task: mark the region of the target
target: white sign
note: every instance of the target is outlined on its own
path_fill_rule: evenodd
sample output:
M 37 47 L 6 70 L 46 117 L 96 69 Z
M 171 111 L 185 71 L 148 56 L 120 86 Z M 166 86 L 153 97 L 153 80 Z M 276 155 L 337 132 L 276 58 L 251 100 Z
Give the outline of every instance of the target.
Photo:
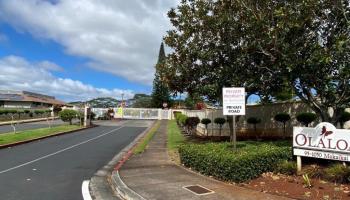
M 314 128 L 302 127 L 294 127 L 293 132 L 293 149 L 294 155 L 318 158 L 335 160 L 344 161 L 350 161 L 350 130 L 341 129 L 337 129 L 331 124 L 326 122 L 322 122 Z
M 242 88 L 239 87 L 235 88 L 223 88 L 223 115 L 245 115 L 245 88 Z

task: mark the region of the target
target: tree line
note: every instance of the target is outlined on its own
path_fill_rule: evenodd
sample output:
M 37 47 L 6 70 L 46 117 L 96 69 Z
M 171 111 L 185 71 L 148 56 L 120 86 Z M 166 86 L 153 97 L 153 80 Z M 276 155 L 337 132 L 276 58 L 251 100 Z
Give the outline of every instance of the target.
M 222 87 L 246 87 L 247 98 L 251 95 L 258 95 L 263 103 L 273 102 L 277 99 L 297 99 L 302 101 L 310 107 L 322 120 L 337 124 L 345 108 L 350 107 L 350 68 L 349 64 L 350 48 L 349 40 L 350 34 L 350 0 L 300 0 L 292 1 L 270 0 L 182 0 L 179 5 L 168 12 L 168 16 L 173 27 L 164 37 L 164 43 L 174 50 L 166 57 L 166 62 L 162 62 L 162 67 L 157 69 L 163 80 L 174 94 L 187 92 L 189 96 L 200 95 L 213 102 L 221 102 Z

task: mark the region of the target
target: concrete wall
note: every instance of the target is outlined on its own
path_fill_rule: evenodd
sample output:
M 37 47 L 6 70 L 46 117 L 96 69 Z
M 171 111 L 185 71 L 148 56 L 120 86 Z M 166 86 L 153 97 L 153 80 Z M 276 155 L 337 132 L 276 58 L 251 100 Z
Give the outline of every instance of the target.
M 247 105 L 246 112 L 246 116 L 240 116 L 237 125 L 237 132 L 239 136 L 253 137 L 258 134 L 260 136 L 272 137 L 283 136 L 283 124 L 275 121 L 274 118 L 275 115 L 282 112 L 289 113 L 292 119 L 286 124 L 286 136 L 292 137 L 293 126 L 302 126 L 296 119 L 296 114 L 304 112 L 312 112 L 312 110 L 302 103 L 297 103 L 280 103 L 265 105 Z M 221 109 L 216 110 L 205 110 L 201 111 L 183 110 L 178 110 L 191 117 L 208 118 L 213 122 L 215 118 L 220 117 L 227 118 L 221 113 L 223 113 Z M 250 117 L 256 117 L 261 119 L 261 123 L 257 125 L 257 131 L 255 132 L 252 125 L 249 124 L 245 121 Z M 216 124 L 212 123 L 208 125 L 208 135 L 212 135 L 216 136 L 219 135 L 219 128 Z M 203 124 L 199 124 L 197 128 L 198 133 L 205 135 L 207 134 L 205 128 Z M 228 123 L 226 123 L 223 128 L 222 135 L 229 136 L 229 130 Z M 345 128 L 350 128 L 350 121 L 346 123 Z M 319 123 L 320 119 L 317 121 L 310 125 L 313 126 Z

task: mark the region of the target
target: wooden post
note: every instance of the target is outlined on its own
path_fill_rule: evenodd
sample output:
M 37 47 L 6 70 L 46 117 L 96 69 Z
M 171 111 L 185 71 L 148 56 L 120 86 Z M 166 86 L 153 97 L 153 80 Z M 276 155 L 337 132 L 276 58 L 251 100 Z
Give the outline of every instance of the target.
M 233 138 L 234 150 L 236 153 L 236 117 L 234 114 L 233 119 Z
M 297 172 L 300 172 L 302 167 L 302 163 L 301 156 L 297 156 Z

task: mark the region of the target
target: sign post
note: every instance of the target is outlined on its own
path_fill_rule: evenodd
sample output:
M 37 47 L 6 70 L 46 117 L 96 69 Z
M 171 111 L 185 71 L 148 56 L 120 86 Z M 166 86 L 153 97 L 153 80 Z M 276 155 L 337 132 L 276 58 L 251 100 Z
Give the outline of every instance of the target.
M 311 157 L 315 158 L 324 159 L 335 160 L 345 162 L 350 162 L 350 131 L 343 129 L 337 129 L 331 124 L 326 122 L 322 122 L 314 128 L 304 127 L 293 127 L 293 154 L 297 157 L 297 161 L 298 171 L 302 170 L 301 169 L 301 157 Z
M 233 142 L 235 152 L 236 150 L 236 116 L 239 115 L 245 115 L 245 88 L 239 87 L 233 87 L 231 88 L 223 88 L 223 115 L 229 115 L 233 116 L 233 138 L 230 138 L 231 142 Z

